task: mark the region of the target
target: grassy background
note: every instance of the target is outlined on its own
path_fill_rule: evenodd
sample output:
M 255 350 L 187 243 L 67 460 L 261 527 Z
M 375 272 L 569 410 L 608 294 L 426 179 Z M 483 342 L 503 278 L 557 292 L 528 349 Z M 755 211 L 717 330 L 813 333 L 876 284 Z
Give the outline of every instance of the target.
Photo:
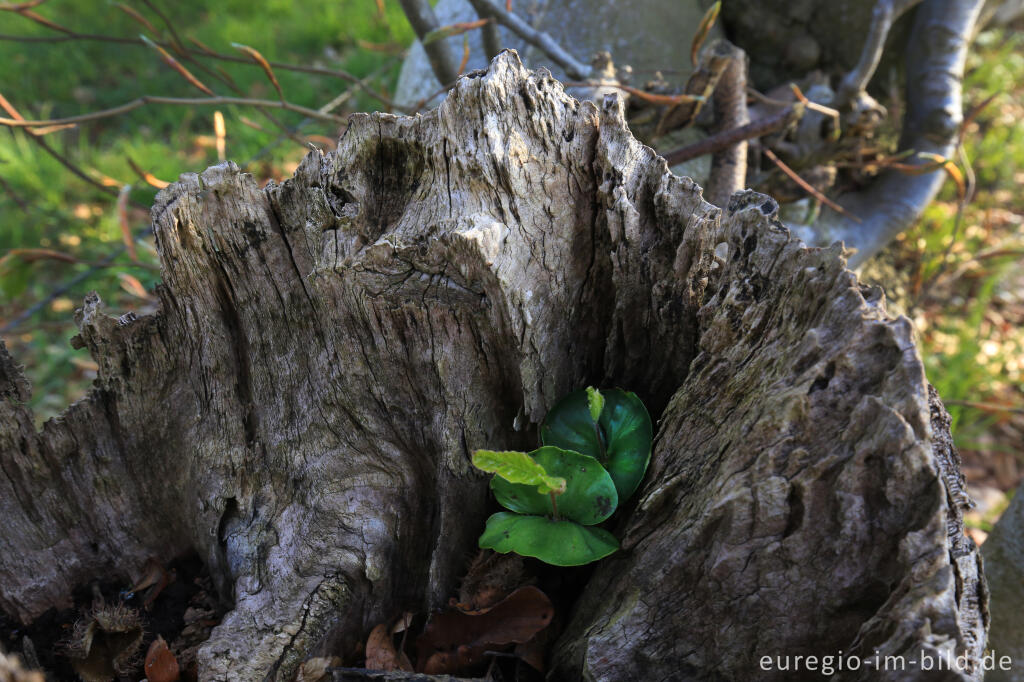
M 48 248 L 75 257 L 80 263 L 9 257 L 0 262 L 0 327 L 62 284 L 108 257 L 123 243 L 115 199 L 75 176 L 21 132 L 0 127 L 0 257 L 11 248 Z M 268 60 L 341 69 L 360 77 L 374 74 L 373 87 L 385 89 L 397 79 L 401 51 L 412 39 L 412 32 L 397 3 L 378 4 L 372 0 L 312 0 L 298 5 L 284 0 L 257 3 L 229 0 L 213 4 L 196 0 L 159 3 L 187 46 L 190 36 L 219 52 L 240 55 L 231 45 L 232 41 L 257 48 Z M 152 48 L 90 40 L 33 43 L 0 40 L 0 93 L 27 118 L 63 117 L 115 106 L 145 94 L 191 97 L 203 95 L 162 62 Z M 128 160 L 166 182 L 216 163 L 212 107 L 148 106 L 121 116 L 46 135 L 45 141 L 96 179 L 111 178 L 119 186 L 132 182 L 131 200 L 148 207 L 157 190 L 140 181 Z M 33 385 L 32 403 L 40 420 L 53 415 L 86 392 L 95 367 L 85 351 L 73 351 L 67 340 L 76 333 L 70 317 L 88 291 L 97 290 L 113 314 L 148 309 L 159 275 L 151 238 L 139 241 L 139 264 L 123 254 L 90 275 L 3 337 L 9 349 L 26 368 Z M 262 180 L 286 177 L 306 151 L 252 108 L 224 107 L 227 155 Z M 171 31 L 145 3 L 130 3 L 158 29 L 154 34 L 111 3 L 50 0 L 37 13 L 79 33 L 170 40 Z M 275 70 L 288 101 L 312 108 L 320 107 L 351 87 L 343 79 Z M 275 99 L 273 88 L 259 67 L 203 59 L 203 64 L 225 70 L 244 96 Z M 14 14 L 0 11 L 0 34 L 52 38 L 62 34 Z M 322 147 L 338 135 L 337 125 L 313 121 L 300 130 Z M 186 67 L 219 95 L 237 95 L 225 82 L 187 62 Z M 380 102 L 356 93 L 338 113 L 380 109 Z M 136 207 L 128 213 L 133 230 L 146 229 L 148 212 Z M 302 115 L 274 110 L 273 115 L 290 128 L 302 123 Z M 243 117 L 262 127 L 260 131 L 243 123 Z
M 929 379 L 939 391 L 952 415 L 954 436 L 963 453 L 967 475 L 972 482 L 1007 490 L 1017 486 L 1024 471 L 1024 191 L 1024 60 L 1024 32 L 1017 27 L 981 32 L 968 62 L 965 83 L 965 110 L 969 111 L 995 96 L 964 129 L 964 152 L 976 179 L 976 192 L 957 223 L 958 198 L 954 183 L 947 182 L 938 200 L 929 207 L 919 224 L 896 241 L 887 254 L 896 263 L 896 276 L 886 285 L 915 322 Z
M 978 191 L 956 229 L 957 197 L 951 182 L 920 223 L 889 250 L 885 285 L 917 325 L 930 379 L 938 387 L 955 418 L 955 435 L 977 477 L 1007 490 L 1022 471 L 1020 443 L 1024 441 L 1024 299 L 1024 192 L 1024 31 L 1007 29 L 982 32 L 970 61 L 965 93 L 968 108 L 995 93 L 999 96 L 966 129 L 965 150 L 976 174 Z M 123 241 L 114 199 L 73 175 L 21 132 L 0 128 L 0 255 L 11 248 L 49 248 L 76 258 L 77 263 L 6 256 L 0 263 L 0 327 L 79 273 L 91 274 L 3 337 L 8 346 L 26 367 L 34 388 L 32 401 L 40 420 L 55 414 L 86 391 L 96 368 L 86 353 L 70 349 L 71 315 L 89 290 L 97 290 L 114 314 L 153 309 L 150 294 L 158 280 L 155 255 L 148 237 L 139 242 L 139 263 L 121 254 L 109 266 L 90 272 L 90 264 L 109 258 Z M 413 37 L 397 3 L 354 0 L 255 3 L 229 0 L 215 4 L 187 0 L 164 3 L 178 35 L 195 38 L 219 52 L 232 53 L 232 41 L 254 46 L 270 60 L 343 69 L 361 77 L 374 73 L 373 86 L 386 91 L 396 80 L 400 51 Z M 151 48 L 98 41 L 31 43 L 0 40 L 0 92 L 28 118 L 67 116 L 120 104 L 144 93 L 194 97 L 199 93 L 163 63 Z M 94 178 L 134 184 L 130 198 L 145 207 L 157 191 L 140 182 L 127 159 L 165 181 L 215 163 L 212 109 L 150 106 L 123 116 L 48 135 L 45 140 Z M 252 109 L 225 106 L 228 156 L 262 179 L 286 177 L 305 151 Z M 111 3 L 49 0 L 38 13 L 79 32 L 169 40 L 172 32 L 144 2 L 131 4 L 153 23 L 156 32 L 143 27 Z M 315 109 L 351 87 L 340 79 L 276 70 L 288 100 Z M 206 66 L 223 68 L 246 96 L 274 98 L 273 90 L 259 68 L 204 59 Z M 14 14 L 1 13 L 0 34 L 45 37 L 62 35 Z M 323 147 L 338 133 L 336 126 L 315 122 L 301 129 Z M 381 104 L 359 93 L 338 113 L 379 109 Z M 214 76 L 190 65 L 195 74 L 219 94 L 235 94 Z M 133 230 L 146 229 L 147 211 L 133 208 L 128 214 Z M 274 113 L 286 126 L 298 126 L 303 117 L 286 112 Z M 256 122 L 262 131 L 245 124 L 243 118 Z

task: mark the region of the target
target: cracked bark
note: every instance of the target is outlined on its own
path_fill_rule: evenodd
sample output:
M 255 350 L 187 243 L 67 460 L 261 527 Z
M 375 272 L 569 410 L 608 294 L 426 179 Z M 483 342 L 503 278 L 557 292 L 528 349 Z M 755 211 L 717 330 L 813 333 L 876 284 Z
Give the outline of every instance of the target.
M 632 138 L 611 99 L 603 109 L 571 99 L 546 73 L 527 73 L 513 53 L 501 53 L 488 72 L 462 79 L 437 111 L 410 119 L 383 114 L 355 116 L 335 154 L 310 153 L 289 181 L 262 189 L 230 163 L 185 176 L 157 196 L 153 216 L 163 274 L 159 313 L 120 324 L 90 296 L 79 314 L 80 338 L 101 367 L 94 391 L 37 432 L 24 402 L 29 390 L 15 363 L 0 346 L 0 512 L 8 525 L 0 540 L 0 608 L 25 620 L 66 601 L 73 587 L 101 574 L 136 578 L 147 560 L 198 550 L 233 608 L 200 652 L 201 679 L 287 679 L 306 656 L 348 650 L 377 622 L 444 604 L 487 517 L 488 479 L 470 468 L 470 452 L 478 447 L 527 448 L 536 443 L 536 425 L 558 397 L 585 384 L 623 386 L 638 392 L 661 422 L 652 465 L 637 502 L 623 511 L 617 528 L 627 550 L 598 565 L 558 646 L 561 672 L 572 679 L 745 678 L 759 674 L 755 654 L 952 650 L 979 658 L 987 622 L 977 550 L 961 536 L 959 471 L 937 400 L 931 399 L 907 320 L 887 317 L 878 291 L 860 286 L 837 250 L 805 249 L 776 222 L 774 200 L 749 192 L 735 195 L 725 213 L 705 202 L 693 181 L 671 175 L 662 159 Z

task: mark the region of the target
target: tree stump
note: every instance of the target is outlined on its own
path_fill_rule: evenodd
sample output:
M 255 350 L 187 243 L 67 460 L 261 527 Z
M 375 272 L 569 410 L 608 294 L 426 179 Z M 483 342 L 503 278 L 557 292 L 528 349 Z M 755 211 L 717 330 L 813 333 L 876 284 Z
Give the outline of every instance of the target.
M 908 321 L 886 315 L 880 290 L 861 285 L 844 266 L 843 248 L 805 249 L 775 219 L 776 202 L 754 192 L 737 193 L 725 213 L 702 200 L 700 187 L 669 172 L 663 159 L 633 139 L 612 100 L 603 109 L 573 100 L 546 72 L 530 73 L 507 51 L 487 70 L 462 79 L 436 112 L 414 117 L 355 115 L 335 154 L 309 153 L 291 180 L 262 188 L 230 162 L 182 178 L 158 196 L 152 214 L 163 274 L 158 314 L 112 319 L 92 295 L 78 314 L 79 337 L 101 368 L 93 392 L 37 432 L 25 403 L 29 388 L 12 359 L 0 346 L 0 516 L 0 607 L 24 621 L 67 601 L 72 588 L 102 574 L 137 578 L 147 562 L 197 550 L 233 608 L 200 652 L 201 679 L 287 679 L 305 657 L 360 642 L 373 625 L 402 613 L 439 607 L 453 591 L 487 515 L 488 479 L 470 466 L 470 453 L 479 447 L 531 448 L 537 424 L 560 396 L 583 385 L 621 386 L 637 392 L 660 421 L 650 472 L 615 529 L 625 549 L 598 565 L 552 658 L 564 679 L 789 679 L 792 673 L 762 671 L 760 656 L 843 653 L 865 660 L 886 653 L 951 652 L 980 660 L 988 616 L 977 549 L 962 534 L 961 509 L 968 504 L 939 398 L 930 393 Z

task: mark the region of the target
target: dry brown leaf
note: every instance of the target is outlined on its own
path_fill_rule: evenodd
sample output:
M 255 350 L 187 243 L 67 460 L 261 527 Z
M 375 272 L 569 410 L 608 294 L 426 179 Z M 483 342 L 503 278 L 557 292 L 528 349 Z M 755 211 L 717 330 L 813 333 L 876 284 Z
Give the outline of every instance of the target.
M 169 182 L 158 179 L 154 175 L 143 169 L 130 157 L 126 157 L 127 163 L 140 178 L 148 184 L 158 189 L 162 189 L 170 184 Z
M 412 612 L 405 612 L 391 628 L 391 633 L 396 634 L 407 630 L 411 625 L 414 615 Z
M 146 18 L 133 8 L 122 3 L 115 3 L 115 6 L 134 20 L 152 33 L 155 34 L 160 33 Z
M 133 261 L 138 262 L 138 257 L 133 234 L 129 221 L 127 210 L 127 205 L 132 187 L 131 185 L 124 185 L 121 189 L 118 196 L 117 205 L 118 222 L 121 230 L 123 241 L 130 257 Z
M 513 553 L 501 554 L 488 550 L 481 550 L 473 560 L 460 587 L 458 602 L 451 605 L 464 612 L 476 614 L 483 613 L 508 596 L 511 592 L 525 583 L 523 576 L 523 558 Z
M 121 288 L 129 294 L 137 298 L 149 300 L 151 297 L 142 284 L 137 278 L 127 273 L 118 273 L 118 277 L 120 281 Z M 159 579 L 159 575 L 155 580 L 151 584 L 155 583 Z
M 214 92 L 197 78 L 186 68 L 182 65 L 162 47 L 144 35 L 139 36 L 150 47 L 157 51 L 163 61 L 191 84 L 205 94 L 211 96 L 215 96 Z
M 294 682 L 323 682 L 330 678 L 329 668 L 340 666 L 342 662 L 340 658 L 336 657 L 318 657 L 309 659 L 301 664 Z
M 396 650 L 390 630 L 385 623 L 377 625 L 371 632 L 366 643 L 366 661 L 365 665 L 367 669 L 388 671 L 389 672 L 397 670 L 408 672 L 413 672 L 413 666 L 405 654 Z
M 232 47 L 242 52 L 252 59 L 255 63 L 259 65 L 277 92 L 281 100 L 284 101 L 283 91 L 269 63 L 261 53 L 252 47 L 238 43 L 232 43 Z
M 170 650 L 166 641 L 159 634 L 149 647 L 145 662 L 145 671 L 147 682 L 175 682 L 179 679 L 180 673 L 178 661 Z
M 547 596 L 535 586 L 521 587 L 484 613 L 468 614 L 455 611 L 438 614 L 432 617 L 426 629 L 417 641 L 419 672 L 431 674 L 457 673 L 483 662 L 485 651 L 507 645 L 525 643 L 550 624 L 554 614 L 553 606 Z
M 0 265 L 9 258 L 18 257 L 25 262 L 32 262 L 45 259 L 54 260 L 70 263 L 78 263 L 79 259 L 73 255 L 51 249 L 37 248 L 18 248 L 8 250 L 0 260 Z
M 698 63 L 698 54 L 701 46 L 702 46 L 715 22 L 721 10 L 721 0 L 713 4 L 705 13 L 700 22 L 691 43 L 691 62 L 695 67 Z

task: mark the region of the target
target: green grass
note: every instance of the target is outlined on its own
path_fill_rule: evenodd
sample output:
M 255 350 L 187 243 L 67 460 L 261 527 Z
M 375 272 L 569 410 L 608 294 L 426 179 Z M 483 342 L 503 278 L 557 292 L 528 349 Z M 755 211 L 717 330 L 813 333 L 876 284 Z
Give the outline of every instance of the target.
M 980 33 L 970 58 L 965 83 L 965 109 L 977 105 L 993 94 L 997 97 L 977 115 L 965 134 L 965 150 L 977 179 L 977 191 L 956 232 L 956 193 L 953 183 L 947 183 L 938 201 L 928 208 L 920 224 L 902 237 L 903 251 L 913 251 L 918 282 L 927 282 L 942 272 L 931 301 L 921 301 L 920 318 L 926 328 L 921 341 L 928 377 L 946 401 L 953 420 L 953 433 L 959 447 L 973 450 L 1018 449 L 1020 444 L 1004 443 L 991 437 L 992 426 L 1012 413 L 980 409 L 958 403 L 967 402 L 1024 407 L 1024 331 L 1013 317 L 1024 267 L 1024 194 L 1020 190 L 1024 173 L 1024 33 L 1005 28 Z
M 51 260 L 28 262 L 13 256 L 0 261 L 0 326 L 121 248 L 122 236 L 114 198 L 75 176 L 20 131 L 0 129 L 0 257 L 11 248 L 49 248 L 79 258 L 77 265 Z M 243 56 L 230 46 L 234 42 L 257 48 L 268 60 L 344 70 L 360 77 L 377 74 L 372 85 L 380 91 L 393 85 L 400 59 L 360 46 L 359 41 L 402 47 L 411 41 L 412 33 L 397 3 L 386 3 L 383 17 L 374 0 L 315 0 L 299 4 L 280 0 L 257 3 L 229 0 L 217 3 L 155 0 L 184 42 L 193 37 L 219 52 Z M 0 93 L 27 118 L 65 117 L 115 106 L 145 94 L 194 97 L 203 95 L 165 64 L 152 48 L 89 40 L 31 43 L 0 40 Z M 172 182 L 180 173 L 198 171 L 218 161 L 212 144 L 214 107 L 147 106 L 127 114 L 47 135 L 44 141 L 95 178 L 106 177 L 134 185 L 130 198 L 142 206 L 150 205 L 157 191 L 141 182 L 129 164 L 129 158 L 158 178 Z M 24 364 L 34 388 L 32 402 L 40 418 L 51 416 L 85 392 L 93 372 L 86 352 L 72 350 L 67 342 L 76 331 L 70 317 L 87 292 L 96 289 L 115 315 L 131 309 L 146 310 L 151 302 L 128 294 L 122 286 L 127 273 L 151 292 L 158 279 L 155 255 L 145 239 L 139 246 L 140 265 L 121 254 L 109 267 L 100 269 L 3 337 L 15 357 Z M 227 157 L 244 166 L 261 179 L 283 176 L 306 151 L 282 135 L 276 126 L 250 107 L 221 107 L 226 121 Z M 125 0 L 157 28 L 156 32 L 144 28 L 110 2 L 52 0 L 34 10 L 46 18 L 79 33 L 171 40 L 170 30 L 144 2 Z M 259 67 L 201 58 L 202 64 L 229 72 L 238 92 L 204 69 L 185 61 L 185 66 L 217 94 L 272 99 L 277 95 Z M 351 86 L 339 78 L 275 70 L 288 101 L 318 109 Z M 1 13 L 0 34 L 51 38 L 62 34 L 11 13 Z M 340 113 L 378 109 L 382 105 L 364 94 L 356 94 Z M 337 138 L 337 125 L 313 121 L 300 132 Z M 145 209 L 131 210 L 131 229 L 142 232 L 149 221 Z M 288 128 L 300 124 L 302 115 L 276 110 L 273 115 Z M 242 123 L 242 116 L 260 125 L 262 132 Z

